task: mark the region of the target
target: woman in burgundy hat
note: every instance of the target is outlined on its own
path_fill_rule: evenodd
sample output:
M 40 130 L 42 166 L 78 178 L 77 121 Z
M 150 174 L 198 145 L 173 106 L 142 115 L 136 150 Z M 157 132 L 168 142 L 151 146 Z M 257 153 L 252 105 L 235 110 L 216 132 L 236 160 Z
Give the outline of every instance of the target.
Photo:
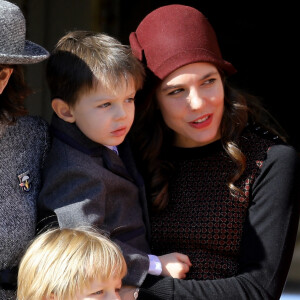
M 138 299 L 279 299 L 283 289 L 291 262 L 299 221 L 299 161 L 297 153 L 275 129 L 272 119 L 254 98 L 229 86 L 226 78 L 237 71 L 233 66 L 222 58 L 215 33 L 205 16 L 194 8 L 182 5 L 168 5 L 155 10 L 145 17 L 136 30 L 130 36 L 130 44 L 134 53 L 145 65 L 148 75 L 144 88 L 136 97 L 136 118 L 132 133 L 132 140 L 135 146 L 137 161 L 146 181 L 151 209 L 152 247 L 154 253 L 162 254 L 175 251 L 187 254 L 191 260 L 192 266 L 186 280 L 148 276 L 139 291 Z

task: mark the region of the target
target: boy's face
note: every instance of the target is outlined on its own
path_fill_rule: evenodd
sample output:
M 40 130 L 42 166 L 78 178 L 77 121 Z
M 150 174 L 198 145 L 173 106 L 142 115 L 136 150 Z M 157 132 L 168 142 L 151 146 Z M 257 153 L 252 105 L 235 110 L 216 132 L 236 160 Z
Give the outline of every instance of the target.
M 119 293 L 120 287 L 121 289 L 122 282 L 120 278 L 109 278 L 105 281 L 100 281 L 96 279 L 94 279 L 91 283 L 91 285 L 80 294 L 76 295 L 76 300 L 114 300 L 121 299 Z
M 128 80 L 128 85 L 124 82 L 120 82 L 120 87 L 117 92 L 113 93 L 102 88 L 100 84 L 95 88 L 87 93 L 82 93 L 74 106 L 70 108 L 72 114 L 79 129 L 89 138 L 95 142 L 109 146 L 116 146 L 122 143 L 131 127 L 134 119 L 134 112 L 135 110 L 134 99 L 136 91 L 133 80 Z

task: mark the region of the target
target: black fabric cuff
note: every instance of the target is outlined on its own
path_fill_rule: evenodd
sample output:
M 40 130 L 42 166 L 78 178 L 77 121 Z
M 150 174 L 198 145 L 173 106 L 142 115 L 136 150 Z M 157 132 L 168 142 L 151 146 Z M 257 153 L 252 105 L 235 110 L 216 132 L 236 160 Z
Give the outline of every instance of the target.
M 139 299 L 146 300 L 172 300 L 174 299 L 173 294 L 174 289 L 173 278 L 169 277 L 164 277 L 151 275 L 147 275 L 147 276 L 141 287 L 140 287 L 138 300 Z
M 18 267 L 14 267 L 10 269 L 8 269 L 0 270 L 0 287 L 5 290 L 16 290 L 17 286 L 17 281 Z

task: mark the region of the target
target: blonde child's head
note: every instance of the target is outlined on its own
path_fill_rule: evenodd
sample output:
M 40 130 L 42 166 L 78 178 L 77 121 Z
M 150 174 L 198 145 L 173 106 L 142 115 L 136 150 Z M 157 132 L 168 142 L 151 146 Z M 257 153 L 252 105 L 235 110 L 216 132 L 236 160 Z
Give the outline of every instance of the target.
M 83 294 L 85 290 L 91 289 L 92 282 L 105 282 L 112 279 L 121 280 L 125 275 L 127 271 L 126 263 L 119 247 L 106 237 L 91 229 L 82 228 L 72 229 L 63 229 L 55 228 L 41 234 L 31 243 L 21 261 L 19 269 L 18 280 L 18 300 L 43 300 L 48 299 L 65 300 L 78 299 L 77 296 Z

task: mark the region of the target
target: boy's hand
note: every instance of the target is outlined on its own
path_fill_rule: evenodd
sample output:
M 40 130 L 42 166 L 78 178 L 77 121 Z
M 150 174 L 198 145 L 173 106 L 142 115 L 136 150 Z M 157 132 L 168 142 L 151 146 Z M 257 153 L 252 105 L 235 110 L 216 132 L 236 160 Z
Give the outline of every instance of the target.
M 167 277 L 165 276 L 170 276 L 174 278 L 182 279 L 186 277 L 186 274 L 189 270 L 192 265 L 190 261 L 188 256 L 180 253 L 175 252 L 157 257 L 160 259 L 162 266 L 162 271 L 161 275 Z

